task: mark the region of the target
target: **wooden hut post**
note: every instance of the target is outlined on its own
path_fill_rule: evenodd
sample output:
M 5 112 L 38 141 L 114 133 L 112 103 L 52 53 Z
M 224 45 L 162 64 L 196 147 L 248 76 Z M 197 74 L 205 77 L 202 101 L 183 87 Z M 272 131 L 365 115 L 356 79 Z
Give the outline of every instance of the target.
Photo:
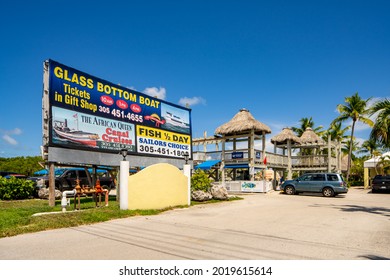
M 254 181 L 255 174 L 254 173 L 255 159 L 254 142 L 254 133 L 255 133 L 253 128 L 252 127 L 250 135 L 249 150 L 249 157 L 250 159 L 249 164 L 250 180 L 253 181 Z
M 290 180 L 292 179 L 292 167 L 291 150 L 291 140 L 289 139 L 287 139 L 287 155 L 288 159 L 287 166 L 288 164 L 287 169 L 287 179 Z
M 328 148 L 327 146 L 328 150 L 328 172 L 331 172 L 331 136 L 329 133 L 328 138 Z
M 221 162 L 221 167 L 222 185 L 225 186 L 225 137 L 224 135 L 222 141 L 222 145 Z
M 266 135 L 264 131 L 262 133 L 262 152 L 263 156 L 265 155 L 266 141 Z
M 236 142 L 236 138 L 233 138 L 233 152 L 236 152 L 237 147 Z M 233 179 L 235 182 L 237 175 L 237 169 L 233 169 Z

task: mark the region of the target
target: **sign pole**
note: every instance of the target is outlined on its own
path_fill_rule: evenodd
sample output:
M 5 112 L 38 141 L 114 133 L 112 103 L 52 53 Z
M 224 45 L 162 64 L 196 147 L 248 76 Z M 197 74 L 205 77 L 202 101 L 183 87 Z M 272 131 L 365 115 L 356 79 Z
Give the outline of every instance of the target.
M 187 180 L 188 195 L 188 207 L 191 203 L 191 165 L 189 164 L 184 164 L 183 168 L 183 172 L 186 177 L 187 175 L 188 181 Z
M 128 210 L 128 186 L 129 168 L 129 161 L 123 160 L 120 163 L 120 210 Z

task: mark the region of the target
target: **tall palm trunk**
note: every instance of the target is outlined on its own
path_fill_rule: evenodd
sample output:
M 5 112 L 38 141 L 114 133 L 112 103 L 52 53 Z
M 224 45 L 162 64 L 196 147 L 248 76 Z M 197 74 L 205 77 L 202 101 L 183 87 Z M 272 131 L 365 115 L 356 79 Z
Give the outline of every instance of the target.
M 349 151 L 348 155 L 347 172 L 346 180 L 348 183 L 349 179 L 351 164 L 352 155 L 353 141 L 354 132 L 355 122 L 357 121 L 353 120 L 351 131 L 351 135 Z

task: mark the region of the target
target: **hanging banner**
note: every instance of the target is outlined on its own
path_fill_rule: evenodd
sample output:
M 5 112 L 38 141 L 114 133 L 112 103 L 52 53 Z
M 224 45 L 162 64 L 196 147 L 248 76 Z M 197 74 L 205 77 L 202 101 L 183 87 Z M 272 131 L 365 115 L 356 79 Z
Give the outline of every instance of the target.
M 144 94 L 95 77 L 49 59 L 49 92 L 50 116 L 49 145 L 77 149 L 81 149 L 115 153 L 124 148 L 128 149 L 130 153 L 179 158 L 187 151 L 191 157 L 191 110 Z M 162 150 L 160 145 L 152 144 L 154 140 L 164 142 L 166 150 Z M 160 137 L 168 135 L 169 139 Z

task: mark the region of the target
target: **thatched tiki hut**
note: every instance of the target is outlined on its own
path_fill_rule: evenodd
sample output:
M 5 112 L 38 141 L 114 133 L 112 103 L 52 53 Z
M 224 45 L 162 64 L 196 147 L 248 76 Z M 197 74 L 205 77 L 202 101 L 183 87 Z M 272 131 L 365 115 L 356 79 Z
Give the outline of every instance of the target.
M 283 156 L 285 156 L 285 150 L 288 150 L 287 161 L 287 179 L 291 179 L 292 175 L 292 171 L 303 172 L 316 172 L 320 171 L 323 172 L 340 171 L 340 143 L 331 141 L 330 135 L 328 135 L 328 142 L 322 139 L 309 127 L 304 132 L 301 137 L 297 137 L 290 128 L 285 128 L 280 134 L 272 138 L 271 141 L 275 146 L 275 154 L 276 152 L 276 148 L 283 148 Z M 291 152 L 294 149 L 299 149 L 299 153 L 293 156 Z
M 302 134 L 300 138 L 300 142 L 303 144 L 320 145 L 324 145 L 325 143 L 325 141 L 320 138 L 313 130 L 311 127 L 307 127 L 303 134 Z
M 230 121 L 218 127 L 215 131 L 215 135 L 222 138 L 222 158 L 221 156 L 222 179 L 223 183 L 225 179 L 225 168 L 229 168 L 229 166 L 225 164 L 233 161 L 227 158 L 225 153 L 226 149 L 226 142 L 232 141 L 233 145 L 233 154 L 237 149 L 237 142 L 246 141 L 248 142 L 247 149 L 247 158 L 241 158 L 241 163 L 246 162 L 248 169 L 249 167 L 250 180 L 254 180 L 254 173 L 255 167 L 261 168 L 261 163 L 255 161 L 256 156 L 255 151 L 255 140 L 262 140 L 262 153 L 261 157 L 265 157 L 265 148 L 266 134 L 272 133 L 271 132 L 270 128 L 266 125 L 256 120 L 247 109 L 241 109 Z M 234 171 L 235 171 L 233 165 L 231 165 Z
M 271 138 L 271 143 L 275 144 L 274 145 L 274 152 L 276 155 L 276 148 L 279 147 L 283 149 L 283 154 L 284 156 L 287 148 L 287 178 L 288 180 L 292 179 L 292 162 L 291 158 L 292 154 L 292 145 L 300 144 L 301 143 L 301 139 L 293 133 L 292 129 L 287 127 L 282 130 L 282 132 L 275 136 Z

